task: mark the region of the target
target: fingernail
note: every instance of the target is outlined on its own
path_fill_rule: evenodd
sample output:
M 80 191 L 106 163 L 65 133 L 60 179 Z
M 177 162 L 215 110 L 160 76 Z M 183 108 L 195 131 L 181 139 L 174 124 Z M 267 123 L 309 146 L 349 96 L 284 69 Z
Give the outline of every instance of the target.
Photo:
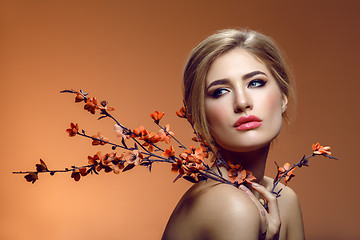
M 265 211 L 263 210 L 261 210 L 261 214 L 262 216 L 266 216 Z
M 248 190 L 247 189 L 244 185 L 240 185 L 239 188 L 244 191 Z
M 252 184 L 253 187 L 259 187 L 260 185 L 254 182 Z

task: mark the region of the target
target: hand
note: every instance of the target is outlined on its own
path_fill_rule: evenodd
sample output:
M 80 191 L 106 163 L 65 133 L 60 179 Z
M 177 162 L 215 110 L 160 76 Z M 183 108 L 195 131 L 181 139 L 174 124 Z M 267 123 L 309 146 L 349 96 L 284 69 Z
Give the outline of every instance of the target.
M 256 183 L 252 183 L 251 187 L 256 191 L 267 201 L 268 207 L 268 212 L 264 207 L 251 191 L 246 187 L 244 185 L 240 185 L 240 189 L 244 191 L 250 198 L 255 204 L 259 210 L 261 222 L 259 235 L 259 239 L 271 240 L 275 240 L 279 239 L 279 235 L 280 231 L 281 223 L 278 205 L 277 198 L 268 190 L 264 187 Z

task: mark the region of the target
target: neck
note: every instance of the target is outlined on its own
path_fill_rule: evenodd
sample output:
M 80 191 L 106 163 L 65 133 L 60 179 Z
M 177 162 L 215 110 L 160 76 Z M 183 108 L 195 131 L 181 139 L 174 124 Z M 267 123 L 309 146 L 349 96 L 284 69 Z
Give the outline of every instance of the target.
M 226 161 L 235 164 L 241 164 L 242 167 L 247 170 L 251 171 L 254 176 L 256 178 L 255 182 L 262 183 L 263 181 L 265 170 L 266 162 L 269 150 L 269 148 L 270 144 L 267 145 L 259 149 L 254 150 L 249 152 L 234 152 L 222 149 L 220 152 L 221 157 Z M 228 172 L 227 171 L 224 167 L 223 167 L 222 171 Z M 224 176 L 227 176 L 227 172 L 226 175 Z

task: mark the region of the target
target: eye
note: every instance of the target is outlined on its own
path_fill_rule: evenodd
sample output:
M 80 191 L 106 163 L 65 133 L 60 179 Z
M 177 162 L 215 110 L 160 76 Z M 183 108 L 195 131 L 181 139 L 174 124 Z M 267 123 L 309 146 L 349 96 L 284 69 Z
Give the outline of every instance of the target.
M 209 94 L 212 98 L 218 98 L 227 92 L 228 92 L 228 90 L 224 88 L 219 88 L 217 89 L 216 89 Z
M 262 87 L 267 83 L 267 81 L 259 79 L 255 79 L 255 80 L 250 81 L 248 85 L 249 88 L 253 88 Z

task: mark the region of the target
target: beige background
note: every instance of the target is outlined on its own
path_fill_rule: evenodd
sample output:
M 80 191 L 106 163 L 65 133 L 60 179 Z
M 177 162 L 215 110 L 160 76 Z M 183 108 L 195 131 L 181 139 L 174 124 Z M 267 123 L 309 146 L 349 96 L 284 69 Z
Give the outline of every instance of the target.
M 87 177 L 76 183 L 70 178 L 70 174 L 41 175 L 39 181 L 32 185 L 18 175 L 12 175 L 12 171 L 33 169 L 39 158 L 44 159 L 50 168 L 62 168 L 86 163 L 88 155 L 93 155 L 100 148 L 91 146 L 89 141 L 79 137 L 70 139 L 64 131 L 72 120 L 91 133 L 101 132 L 115 140 L 111 120 L 98 120 L 73 103 L 73 96 L 59 94 L 60 89 L 81 88 L 100 99 L 106 99 L 118 110 L 113 114 L 131 129 L 143 124 L 149 129 L 156 130 L 147 114 L 155 110 L 167 112 L 163 123 L 171 122 L 171 128 L 185 144 L 190 144 L 191 131 L 183 120 L 177 118 L 174 113 L 181 105 L 181 74 L 184 63 L 191 49 L 201 40 L 218 29 L 237 27 L 246 27 L 271 35 L 287 54 L 297 80 L 298 102 L 296 118 L 290 126 L 285 128 L 272 150 L 267 168 L 269 175 L 273 176 L 275 168 L 272 162 L 296 162 L 304 154 L 311 154 L 311 144 L 316 141 L 333 146 L 333 154 L 341 159 L 337 161 L 321 158 L 313 159 L 309 168 L 296 170 L 296 177 L 289 185 L 297 192 L 302 205 L 307 239 L 359 239 L 358 218 L 359 213 L 358 158 L 359 109 L 358 104 L 360 74 L 359 59 L 360 26 L 359 1 L 209 1 L 77 1 L 15 1 L 0 2 L 0 78 L 1 116 L 0 239 L 49 239 L 53 240 L 72 239 L 159 239 L 174 206 L 190 184 L 182 180 L 172 184 L 174 176 L 167 165 L 155 165 L 152 174 L 142 167 L 120 175 L 108 174 Z

